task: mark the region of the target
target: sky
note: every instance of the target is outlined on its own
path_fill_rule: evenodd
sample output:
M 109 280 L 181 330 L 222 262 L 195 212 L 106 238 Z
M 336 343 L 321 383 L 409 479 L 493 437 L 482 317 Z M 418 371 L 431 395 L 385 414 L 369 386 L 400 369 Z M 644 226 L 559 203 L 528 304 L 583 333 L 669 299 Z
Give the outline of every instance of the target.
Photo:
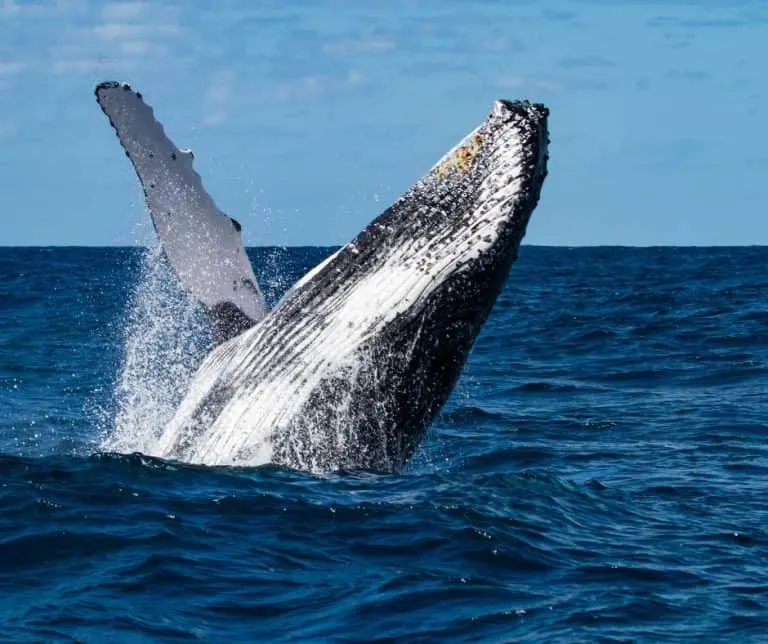
M 550 106 L 550 173 L 524 243 L 547 245 L 670 245 L 768 244 L 768 76 L 765 72 L 768 7 L 766 0 L 667 0 L 662 2 L 603 0 L 273 0 L 99 2 L 80 0 L 0 0 L 0 245 L 150 245 L 154 238 L 136 178 L 92 92 L 102 80 L 124 80 L 140 91 L 177 145 L 194 149 L 197 169 L 218 206 L 242 223 L 245 245 L 332 245 L 345 243 L 419 178 L 445 152 L 486 117 L 495 98 L 528 98 Z

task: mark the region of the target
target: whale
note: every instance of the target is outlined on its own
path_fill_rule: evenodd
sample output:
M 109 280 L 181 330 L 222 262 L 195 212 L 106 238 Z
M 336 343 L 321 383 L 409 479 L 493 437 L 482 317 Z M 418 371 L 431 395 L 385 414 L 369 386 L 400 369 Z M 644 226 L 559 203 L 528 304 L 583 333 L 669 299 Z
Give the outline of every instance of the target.
M 495 100 L 487 117 L 438 160 L 418 181 L 356 236 L 297 281 L 270 311 L 242 246 L 241 225 L 216 207 L 193 167 L 193 152 L 176 147 L 139 93 L 125 83 L 110 81 L 96 86 L 96 97 L 137 173 L 160 244 L 184 288 L 208 313 L 215 341 L 195 373 L 172 419 L 162 430 L 150 455 L 204 465 L 253 466 L 270 463 L 295 469 L 322 472 L 353 469 L 393 472 L 406 464 L 454 388 L 475 341 L 507 279 L 546 179 L 549 154 L 548 108 L 540 102 Z

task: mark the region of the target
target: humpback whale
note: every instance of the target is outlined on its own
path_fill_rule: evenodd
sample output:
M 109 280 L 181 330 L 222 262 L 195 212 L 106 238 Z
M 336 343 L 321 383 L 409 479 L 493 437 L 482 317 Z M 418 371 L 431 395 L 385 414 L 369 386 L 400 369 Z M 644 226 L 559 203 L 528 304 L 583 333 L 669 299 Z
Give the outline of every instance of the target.
M 270 462 L 298 469 L 321 471 L 356 468 L 390 471 L 404 465 L 450 394 L 478 334 L 500 293 L 538 200 L 547 171 L 548 150 L 547 107 L 525 101 L 496 100 L 488 117 L 450 150 L 426 174 L 352 240 L 302 277 L 272 309 L 268 310 L 241 242 L 241 225 L 217 209 L 192 166 L 193 154 L 172 144 L 140 94 L 124 83 L 106 82 L 96 87 L 96 96 L 137 172 L 160 243 L 184 287 L 209 312 L 216 345 L 202 362 L 172 420 L 166 425 L 151 455 L 202 464 L 250 466 Z

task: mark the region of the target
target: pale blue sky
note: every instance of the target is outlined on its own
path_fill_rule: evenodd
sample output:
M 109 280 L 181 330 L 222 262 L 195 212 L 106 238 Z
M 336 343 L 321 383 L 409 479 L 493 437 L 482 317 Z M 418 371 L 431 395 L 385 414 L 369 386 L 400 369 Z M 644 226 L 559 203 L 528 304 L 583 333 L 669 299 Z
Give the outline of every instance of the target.
M 494 98 L 530 98 L 551 106 L 550 175 L 524 241 L 534 244 L 768 244 L 768 148 L 767 1 L 686 0 L 620 2 L 616 0 L 528 1 L 497 0 L 261 1 L 108 2 L 0 0 L 0 245 L 121 245 L 151 241 L 152 233 L 133 171 L 92 94 L 99 80 L 125 80 L 141 91 L 178 145 L 195 149 L 197 169 L 220 207 L 242 222 L 246 244 L 343 244 L 427 170 L 442 153 L 485 117 Z

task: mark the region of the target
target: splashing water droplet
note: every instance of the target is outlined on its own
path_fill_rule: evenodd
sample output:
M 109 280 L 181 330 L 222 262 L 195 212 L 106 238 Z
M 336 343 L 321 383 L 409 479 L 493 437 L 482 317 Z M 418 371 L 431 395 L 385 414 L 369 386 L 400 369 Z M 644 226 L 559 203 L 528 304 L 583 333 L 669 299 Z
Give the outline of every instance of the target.
M 203 312 L 197 302 L 186 295 L 159 247 L 147 249 L 142 258 L 139 276 L 127 308 L 123 332 L 123 354 L 114 392 L 115 402 L 114 422 L 104 437 L 100 446 L 103 450 L 124 453 L 152 453 L 152 449 L 183 396 L 193 374 L 207 351 L 210 341 Z

